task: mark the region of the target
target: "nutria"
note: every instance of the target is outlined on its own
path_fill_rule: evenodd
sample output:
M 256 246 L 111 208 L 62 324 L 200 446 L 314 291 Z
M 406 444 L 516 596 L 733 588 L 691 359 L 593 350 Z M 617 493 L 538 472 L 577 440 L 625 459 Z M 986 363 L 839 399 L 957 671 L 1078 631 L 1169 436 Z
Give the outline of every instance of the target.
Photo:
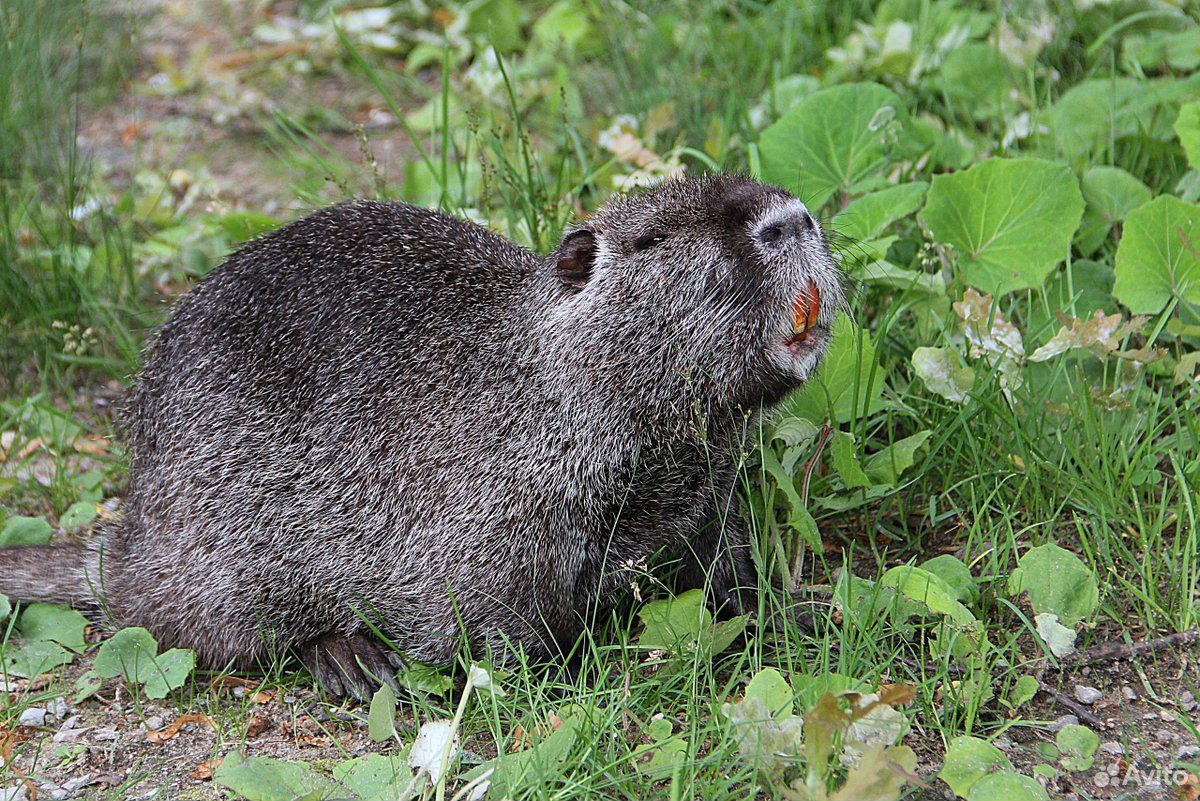
M 472 223 L 400 203 L 351 201 L 295 221 L 242 247 L 184 297 L 152 346 L 124 417 L 131 461 L 125 514 L 97 547 L 45 546 L 0 550 L 0 591 L 15 600 L 99 603 L 115 626 L 145 626 L 163 646 L 195 648 L 199 665 L 251 667 L 269 654 L 296 651 L 328 690 L 362 697 L 399 662 L 380 634 L 408 657 L 433 664 L 450 661 L 460 641 L 547 657 L 572 644 L 595 609 L 603 608 L 661 550 L 678 554 L 677 588 L 705 586 L 710 605 L 727 613 L 755 609 L 757 580 L 738 510 L 735 474 L 747 431 L 760 411 L 777 403 L 810 375 L 825 350 L 841 296 L 840 277 L 819 226 L 803 205 L 783 190 L 735 175 L 673 179 L 639 195 L 614 198 L 589 220 L 567 230 L 556 250 L 544 259 Z

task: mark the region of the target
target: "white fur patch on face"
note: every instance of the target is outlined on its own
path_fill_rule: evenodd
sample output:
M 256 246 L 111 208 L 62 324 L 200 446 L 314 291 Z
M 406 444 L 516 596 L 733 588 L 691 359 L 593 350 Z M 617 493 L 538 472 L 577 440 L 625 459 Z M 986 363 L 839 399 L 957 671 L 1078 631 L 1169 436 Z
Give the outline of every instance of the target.
M 755 220 L 751 222 L 749 227 L 752 240 L 757 242 L 762 231 L 769 227 L 790 221 L 809 212 L 807 206 L 802 202 L 793 198 L 781 199 L 775 201 Z

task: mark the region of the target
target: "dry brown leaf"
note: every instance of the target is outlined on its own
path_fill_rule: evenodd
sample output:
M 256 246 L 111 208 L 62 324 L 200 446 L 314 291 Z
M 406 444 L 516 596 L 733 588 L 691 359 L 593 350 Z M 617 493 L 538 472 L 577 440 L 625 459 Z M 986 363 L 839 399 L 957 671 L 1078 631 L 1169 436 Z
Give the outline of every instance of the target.
M 168 726 L 160 730 L 147 732 L 146 740 L 154 744 L 161 744 L 177 736 L 183 727 L 189 723 L 199 723 L 215 730 L 215 725 L 212 719 L 207 715 L 199 713 L 189 713 L 180 716 Z
M 89 435 L 78 437 L 73 441 L 72 446 L 77 452 L 93 455 L 103 455 L 109 452 L 111 444 L 107 439 L 96 435 Z
M 210 781 L 214 772 L 222 762 L 221 757 L 216 759 L 206 760 L 198 764 L 194 770 L 187 774 L 189 777 L 199 781 Z
M 264 712 L 254 712 L 249 716 L 246 737 L 256 737 L 266 731 L 270 724 L 270 719 Z

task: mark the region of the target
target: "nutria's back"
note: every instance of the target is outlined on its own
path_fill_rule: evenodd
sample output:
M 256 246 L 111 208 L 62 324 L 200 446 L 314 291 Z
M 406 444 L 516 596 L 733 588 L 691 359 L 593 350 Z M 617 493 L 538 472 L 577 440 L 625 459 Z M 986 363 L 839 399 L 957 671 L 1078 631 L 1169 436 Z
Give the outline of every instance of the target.
M 736 610 L 753 598 L 756 582 L 733 491 L 738 451 L 753 414 L 805 380 L 823 353 L 840 294 L 837 272 L 811 215 L 785 192 L 734 175 L 673 181 L 637 197 L 614 200 L 543 259 L 469 223 L 401 204 L 357 201 L 333 207 L 273 232 L 238 251 L 183 300 L 152 348 L 126 416 L 132 457 L 126 520 L 104 545 L 101 592 L 116 623 L 149 627 L 162 644 L 194 647 L 205 665 L 250 664 L 277 649 L 301 648 L 324 682 L 330 657 L 342 673 L 383 665 L 368 634 L 377 627 L 408 656 L 435 662 L 449 659 L 463 634 L 476 646 L 516 643 L 536 656 L 569 645 L 587 618 L 664 547 L 682 556 L 681 585 L 709 585 L 713 605 Z

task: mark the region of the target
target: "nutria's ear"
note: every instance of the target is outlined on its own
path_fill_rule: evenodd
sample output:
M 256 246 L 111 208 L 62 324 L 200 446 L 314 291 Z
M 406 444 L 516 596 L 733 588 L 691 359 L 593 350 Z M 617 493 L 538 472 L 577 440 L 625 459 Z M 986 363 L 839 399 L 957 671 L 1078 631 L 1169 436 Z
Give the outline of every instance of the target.
M 582 289 L 592 275 L 597 244 L 593 230 L 583 228 L 571 232 L 565 236 L 557 251 L 556 271 L 563 283 L 575 289 Z

